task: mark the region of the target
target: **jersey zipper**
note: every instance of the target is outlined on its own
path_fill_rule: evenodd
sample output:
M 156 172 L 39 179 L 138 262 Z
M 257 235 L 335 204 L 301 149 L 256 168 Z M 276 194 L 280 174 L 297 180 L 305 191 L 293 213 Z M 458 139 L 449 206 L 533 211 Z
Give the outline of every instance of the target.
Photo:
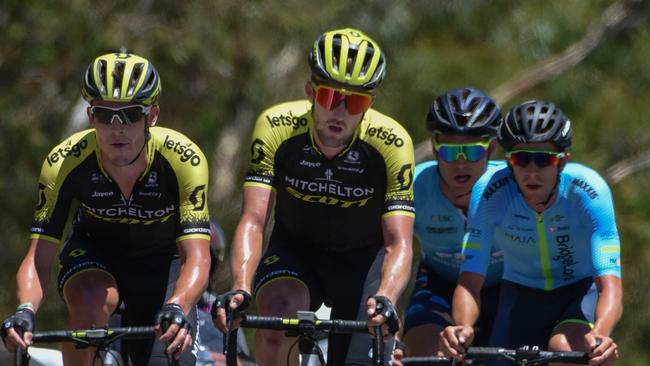
M 536 213 L 536 222 L 539 245 L 539 250 L 542 274 L 544 281 L 544 286 L 545 290 L 549 290 L 553 289 L 553 279 L 551 270 L 550 265 L 550 258 L 548 244 L 546 236 L 543 213 Z

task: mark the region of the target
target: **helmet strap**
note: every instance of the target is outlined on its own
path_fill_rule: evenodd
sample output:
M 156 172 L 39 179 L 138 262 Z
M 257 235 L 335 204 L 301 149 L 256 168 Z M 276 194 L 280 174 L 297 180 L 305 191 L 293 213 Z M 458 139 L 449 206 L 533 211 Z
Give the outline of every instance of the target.
M 144 134 L 145 138 L 142 146 L 138 153 L 135 156 L 128 164 L 128 165 L 132 165 L 138 159 L 142 152 L 145 148 L 149 139 L 150 139 L 150 133 L 148 123 L 148 114 L 143 117 L 145 118 L 144 129 Z

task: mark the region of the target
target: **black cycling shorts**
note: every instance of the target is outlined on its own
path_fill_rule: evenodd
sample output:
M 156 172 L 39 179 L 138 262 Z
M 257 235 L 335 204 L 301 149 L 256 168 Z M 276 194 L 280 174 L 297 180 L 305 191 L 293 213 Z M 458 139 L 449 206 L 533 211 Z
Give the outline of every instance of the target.
M 87 271 L 102 271 L 112 276 L 117 284 L 120 299 L 124 306 L 122 317 L 122 326 L 153 326 L 155 316 L 160 310 L 165 302 L 173 293 L 180 270 L 181 264 L 178 256 L 163 256 L 159 258 L 127 259 L 121 258 L 119 254 L 114 251 L 99 249 L 91 243 L 89 238 L 74 234 L 65 244 L 59 257 L 60 263 L 60 269 L 58 277 L 58 285 L 59 291 L 63 298 L 63 290 L 70 279 Z M 151 340 L 134 340 L 124 341 L 121 346 L 133 365 L 168 366 L 167 357 L 164 353 L 165 345 L 158 341 Z M 180 365 L 192 365 L 196 363 L 195 355 L 197 351 L 196 341 L 191 352 L 185 352 L 182 357 Z M 194 306 L 188 317 L 192 325 L 192 339 L 197 340 L 196 331 L 197 327 L 196 310 Z
M 404 330 L 404 335 L 411 329 L 421 325 L 436 324 L 443 328 L 453 324 L 451 305 L 456 283 L 451 283 L 442 278 L 426 266 L 424 262 L 420 263 L 414 286 L 405 315 Z M 496 313 L 499 296 L 499 284 L 482 288 L 481 293 L 481 309 L 479 318 L 475 326 L 475 338 L 473 342 L 473 346 L 486 346 L 492 330 Z
M 492 335 L 490 341 L 490 345 L 508 348 L 517 348 L 524 345 L 537 346 L 546 350 L 551 334 L 557 326 L 564 323 L 572 323 L 583 324 L 588 330 L 593 323 L 598 295 L 595 284 L 592 278 L 585 278 L 573 284 L 548 291 L 524 286 L 506 280 L 502 280 L 500 299 Z
M 381 271 L 385 250 L 382 246 L 365 247 L 342 252 L 320 251 L 270 244 L 257 269 L 254 290 L 255 295 L 268 283 L 278 279 L 292 279 L 300 281 L 309 289 L 310 299 L 310 310 L 315 311 L 324 303 L 332 308 L 331 319 L 339 319 L 367 321 L 367 298 L 375 294 L 379 287 Z M 372 347 L 372 337 L 368 334 L 332 334 L 328 340 L 328 364 L 335 365 L 351 364 L 358 365 L 371 365 L 370 351 Z M 389 360 L 394 346 L 392 340 L 386 343 L 386 359 Z

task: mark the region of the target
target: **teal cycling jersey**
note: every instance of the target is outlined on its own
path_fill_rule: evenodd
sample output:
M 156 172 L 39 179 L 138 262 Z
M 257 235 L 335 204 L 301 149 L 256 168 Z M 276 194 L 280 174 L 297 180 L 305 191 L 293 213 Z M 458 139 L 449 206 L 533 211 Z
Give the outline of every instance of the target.
M 560 174 L 557 189 L 557 195 L 552 205 L 541 213 L 537 213 L 526 204 L 509 168 L 504 168 L 493 173 L 483 175 L 474 187 L 468 215 L 468 229 L 463 244 L 464 261 L 460 272 L 474 272 L 485 275 L 487 269 L 491 245 L 494 237 L 504 252 L 504 279 L 526 286 L 540 289 L 549 290 L 575 283 L 584 278 L 608 275 L 621 276 L 620 243 L 610 189 L 602 177 L 595 171 L 581 164 L 568 163 Z
M 462 255 L 461 250 L 467 222 L 466 217 L 461 210 L 453 205 L 442 192 L 440 185 L 440 178 L 438 170 L 438 164 L 435 160 L 421 163 L 416 166 L 414 188 L 416 216 L 414 224 L 414 233 L 420 244 L 422 255 L 422 260 L 428 270 L 435 272 L 449 283 L 456 283 L 462 261 Z M 489 258 L 485 286 L 495 285 L 501 278 L 503 270 L 503 255 L 498 245 L 493 245 Z M 490 174 L 506 166 L 504 161 L 490 161 L 485 174 Z

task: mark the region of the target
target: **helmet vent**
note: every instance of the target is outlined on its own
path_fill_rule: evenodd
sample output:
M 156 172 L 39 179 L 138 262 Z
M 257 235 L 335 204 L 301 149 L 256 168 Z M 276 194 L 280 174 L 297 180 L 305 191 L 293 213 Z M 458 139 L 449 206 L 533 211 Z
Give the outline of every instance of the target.
M 143 62 L 138 64 L 134 65 L 132 73 L 130 78 L 128 87 L 126 95 L 130 97 L 134 94 L 136 88 L 141 77 L 144 66 Z
M 119 99 L 121 94 L 121 90 L 122 82 L 124 74 L 125 63 L 122 61 L 116 61 L 114 67 L 112 75 L 113 79 L 113 93 L 112 98 Z
M 101 84 L 97 86 L 100 93 L 100 94 L 105 95 L 107 94 L 106 84 L 107 82 L 107 78 L 106 73 L 107 65 L 105 60 L 100 60 L 98 64 L 98 80 L 99 80 Z

